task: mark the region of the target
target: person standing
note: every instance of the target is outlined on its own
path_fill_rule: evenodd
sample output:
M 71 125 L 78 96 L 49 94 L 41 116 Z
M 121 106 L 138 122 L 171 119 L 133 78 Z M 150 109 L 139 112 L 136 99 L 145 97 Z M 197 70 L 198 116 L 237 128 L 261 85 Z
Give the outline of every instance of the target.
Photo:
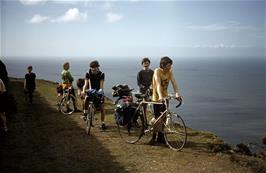
M 27 96 L 29 100 L 29 104 L 32 104 L 33 102 L 33 95 L 35 88 L 36 90 L 36 85 L 35 81 L 36 77 L 36 74 L 32 72 L 33 67 L 32 66 L 28 66 L 28 69 L 27 67 L 28 72 L 25 76 L 24 85 L 24 91 L 26 94 L 26 98 Z
M 147 93 L 147 91 L 151 91 L 148 89 L 151 89 L 153 75 L 154 73 L 154 71 L 149 68 L 150 64 L 150 62 L 149 58 L 145 57 L 146 58 L 143 58 L 141 63 L 143 67 L 144 68 L 140 70 L 137 75 L 137 85 L 138 83 L 140 93 L 147 95 L 146 99 L 149 99 L 149 97 L 151 93 Z M 143 104 L 144 112 L 146 115 L 147 105 L 147 104 Z
M 0 109 L 0 116 L 2 120 L 4 129 L 4 132 L 7 132 L 8 131 L 6 117 L 6 106 L 7 108 L 6 101 L 6 95 L 7 93 L 5 85 L 1 78 L 0 79 L 0 106 L 1 104 Z
M 5 65 L 0 59 L 0 77 L 2 80 L 5 86 L 6 90 L 8 90 L 8 84 L 9 80 L 8 77 L 8 73 Z
M 158 102 L 164 102 L 164 100 L 168 95 L 168 88 L 169 82 L 171 82 L 176 98 L 180 100 L 182 99 L 179 93 L 179 90 L 173 72 L 172 66 L 173 62 L 169 57 L 166 56 L 161 58 L 159 68 L 155 68 L 152 84 L 153 89 L 152 100 Z M 166 108 L 164 104 L 154 104 L 154 112 L 155 118 L 158 118 L 161 114 L 161 112 L 165 112 Z M 157 142 L 165 144 L 166 143 L 163 132 L 158 132 Z M 151 139 L 150 143 L 152 146 L 155 142 L 156 138 L 156 133 L 153 133 L 152 139 Z
M 138 72 L 137 79 L 137 83 L 139 87 L 139 91 L 143 94 L 146 94 L 146 92 L 149 88 L 150 89 L 152 82 L 153 73 L 155 72 L 148 67 L 150 66 L 150 62 L 149 58 L 143 58 L 142 62 L 141 63 L 143 67 L 143 69 L 142 69 Z

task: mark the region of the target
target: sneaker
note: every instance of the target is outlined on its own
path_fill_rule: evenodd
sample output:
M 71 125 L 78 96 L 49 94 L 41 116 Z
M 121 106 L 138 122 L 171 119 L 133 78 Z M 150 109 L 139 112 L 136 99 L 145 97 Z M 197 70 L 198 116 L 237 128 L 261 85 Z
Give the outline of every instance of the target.
M 162 132 L 158 132 L 157 143 L 166 144 L 165 137 L 164 139 L 164 134 Z
M 155 145 L 155 140 L 157 135 L 155 134 L 157 133 L 153 133 L 152 138 L 148 143 L 148 145 Z
M 155 139 L 152 138 L 148 143 L 148 145 L 155 145 Z
M 103 123 L 101 126 L 102 130 L 106 130 L 106 128 L 107 128 L 105 124 Z
M 86 121 L 87 113 L 82 113 L 84 114 L 79 117 L 84 120 L 85 121 Z
M 82 112 L 82 111 L 76 108 L 75 107 L 74 112 Z

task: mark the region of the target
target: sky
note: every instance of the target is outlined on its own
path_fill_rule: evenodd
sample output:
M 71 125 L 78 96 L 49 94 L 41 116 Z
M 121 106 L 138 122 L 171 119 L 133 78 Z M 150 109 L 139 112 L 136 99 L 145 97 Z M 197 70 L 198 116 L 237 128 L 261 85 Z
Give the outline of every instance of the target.
M 12 0 L 14 1 L 1 0 L 0 6 L 1 12 L 1 56 L 8 57 L 37 57 L 58 56 L 62 57 L 111 56 L 131 57 L 138 56 L 161 56 L 198 57 L 265 57 L 265 34 L 266 30 L 265 19 L 265 0 L 255 1 L 238 0 L 232 1 L 225 0 L 221 1 L 149 1 L 136 0 L 120 1 L 94 1 L 90 0 L 82 1 L 36 0 Z

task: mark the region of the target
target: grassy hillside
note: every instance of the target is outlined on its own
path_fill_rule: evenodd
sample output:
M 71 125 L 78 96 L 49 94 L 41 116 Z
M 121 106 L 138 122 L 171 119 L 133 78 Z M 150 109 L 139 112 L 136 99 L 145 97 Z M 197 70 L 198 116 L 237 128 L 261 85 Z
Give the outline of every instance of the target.
M 37 89 L 34 96 L 34 105 L 29 105 L 25 103 L 23 93 L 23 81 L 18 79 L 13 79 L 10 85 L 18 103 L 18 114 L 8 118 L 8 125 L 10 130 L 7 135 L 1 135 L 0 150 L 0 170 L 5 173 L 12 172 L 64 172 L 68 173 L 75 172 L 124 172 L 209 172 L 253 172 L 248 168 L 242 167 L 238 164 L 230 161 L 230 154 L 216 153 L 212 152 L 212 146 L 217 143 L 223 143 L 213 133 L 189 130 L 188 142 L 185 148 L 180 152 L 174 152 L 164 145 L 149 146 L 143 140 L 136 144 L 127 144 L 120 139 L 114 120 L 112 113 L 114 106 L 110 100 L 106 100 L 107 120 L 107 130 L 103 131 L 97 126 L 92 129 L 92 135 L 88 137 L 85 133 L 85 123 L 80 117 L 81 113 L 75 113 L 69 116 L 63 115 L 56 110 L 56 92 L 54 83 L 42 80 L 37 80 Z M 100 119 L 99 113 L 97 116 Z

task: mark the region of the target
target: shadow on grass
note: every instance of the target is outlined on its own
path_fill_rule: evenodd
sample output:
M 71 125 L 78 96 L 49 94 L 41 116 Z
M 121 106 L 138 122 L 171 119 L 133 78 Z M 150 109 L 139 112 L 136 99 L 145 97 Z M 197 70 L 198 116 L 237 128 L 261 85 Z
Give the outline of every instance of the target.
M 0 156 L 1 160 L 0 165 L 1 171 L 6 173 L 11 172 L 64 172 L 68 173 L 73 172 L 118 172 L 128 172 L 125 168 L 119 165 L 119 163 L 115 161 L 115 157 L 111 155 L 110 151 L 107 149 L 93 136 L 88 137 L 80 126 L 69 117 L 59 113 L 53 108 L 48 105 L 50 105 L 37 91 L 35 94 L 34 103 L 33 105 L 29 105 L 24 102 L 23 89 L 23 82 L 16 81 L 11 83 L 12 87 L 11 89 L 17 99 L 18 105 L 18 113 L 13 117 L 9 117 L 9 132 L 6 136 L 1 136 L 0 145 Z

